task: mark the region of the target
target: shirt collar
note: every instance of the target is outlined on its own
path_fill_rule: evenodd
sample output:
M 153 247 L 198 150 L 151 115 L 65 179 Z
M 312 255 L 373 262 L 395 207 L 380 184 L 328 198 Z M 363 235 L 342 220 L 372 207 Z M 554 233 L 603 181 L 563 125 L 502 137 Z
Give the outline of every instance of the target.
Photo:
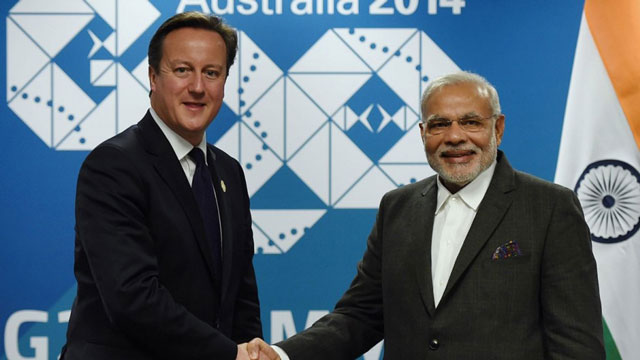
M 150 113 L 155 122 L 156 122 L 165 136 L 169 142 L 178 160 L 182 160 L 192 150 L 194 146 L 171 129 L 157 114 L 151 106 L 150 109 Z M 205 133 L 202 140 L 197 147 L 201 149 L 205 155 L 207 154 L 206 137 Z M 209 164 L 208 163 L 206 155 L 205 157 L 205 163 Z
M 442 210 L 443 206 L 451 196 L 457 196 L 468 206 L 476 212 L 489 186 L 494 173 L 497 162 L 494 160 L 490 166 L 479 174 L 477 177 L 455 194 L 453 194 L 442 184 L 439 174 L 436 182 L 438 187 L 436 213 L 437 214 Z

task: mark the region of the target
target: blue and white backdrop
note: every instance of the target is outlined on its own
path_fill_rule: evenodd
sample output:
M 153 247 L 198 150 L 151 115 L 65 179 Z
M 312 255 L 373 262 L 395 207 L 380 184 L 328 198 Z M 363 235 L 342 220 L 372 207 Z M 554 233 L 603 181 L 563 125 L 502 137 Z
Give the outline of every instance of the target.
M 571 71 L 583 1 L 369 0 L 10 0 L 0 3 L 4 35 L 0 37 L 0 54 L 5 63 L 0 74 L 4 102 L 0 108 L 0 205 L 0 307 L 0 359 L 55 359 L 63 342 L 75 285 L 73 266 L 75 180 L 82 161 L 93 147 L 136 122 L 148 108 L 147 43 L 160 22 L 179 11 L 194 10 L 219 14 L 239 30 L 240 50 L 227 82 L 225 104 L 207 134 L 208 139 L 239 160 L 244 168 L 251 198 L 257 269 L 266 341 L 276 342 L 301 330 L 331 309 L 353 277 L 382 193 L 433 174 L 424 157 L 418 130 L 420 94 L 431 78 L 463 68 L 482 74 L 498 87 L 507 119 L 503 147 L 515 167 L 549 180 L 553 180 Z M 380 359 L 383 349 L 379 344 L 364 359 Z

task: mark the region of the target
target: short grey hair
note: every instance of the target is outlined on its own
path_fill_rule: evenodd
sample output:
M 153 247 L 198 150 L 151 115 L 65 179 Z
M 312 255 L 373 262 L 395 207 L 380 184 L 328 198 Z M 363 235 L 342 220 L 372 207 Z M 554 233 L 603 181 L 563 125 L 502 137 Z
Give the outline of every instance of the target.
M 501 114 L 501 108 L 497 91 L 484 77 L 474 73 L 465 71 L 458 72 L 442 76 L 430 82 L 423 94 L 421 98 L 421 108 L 423 120 L 424 122 L 424 116 L 427 112 L 426 104 L 430 96 L 439 90 L 446 86 L 465 83 L 469 83 L 477 85 L 479 93 L 487 98 L 492 111 L 492 115 L 497 115 Z

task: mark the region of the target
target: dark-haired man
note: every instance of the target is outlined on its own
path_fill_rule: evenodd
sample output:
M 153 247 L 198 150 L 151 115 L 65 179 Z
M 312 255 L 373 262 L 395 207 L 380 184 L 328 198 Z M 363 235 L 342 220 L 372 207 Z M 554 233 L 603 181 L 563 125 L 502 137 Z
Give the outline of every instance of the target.
M 256 280 L 252 264 L 253 246 L 249 201 L 243 172 L 239 163 L 206 141 L 205 131 L 222 106 L 225 82 L 237 48 L 237 33 L 216 17 L 191 12 L 176 15 L 162 24 L 153 37 L 149 46 L 150 109 L 139 123 L 101 144 L 89 154 L 80 171 L 77 187 L 76 213 L 75 273 L 79 288 L 71 313 L 63 359 L 248 359 L 245 342 L 262 335 Z

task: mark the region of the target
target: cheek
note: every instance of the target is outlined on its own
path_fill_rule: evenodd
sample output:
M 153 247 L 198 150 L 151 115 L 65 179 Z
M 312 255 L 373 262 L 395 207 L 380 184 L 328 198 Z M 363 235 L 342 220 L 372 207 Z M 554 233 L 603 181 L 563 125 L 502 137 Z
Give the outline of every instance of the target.
M 491 142 L 491 138 L 492 134 L 482 134 L 471 138 L 472 143 L 478 147 L 486 151 L 489 147 Z
M 208 92 L 210 97 L 214 99 L 219 100 L 223 98 L 224 96 L 224 88 L 225 82 L 223 81 L 219 81 L 221 82 L 212 83 L 208 88 Z

